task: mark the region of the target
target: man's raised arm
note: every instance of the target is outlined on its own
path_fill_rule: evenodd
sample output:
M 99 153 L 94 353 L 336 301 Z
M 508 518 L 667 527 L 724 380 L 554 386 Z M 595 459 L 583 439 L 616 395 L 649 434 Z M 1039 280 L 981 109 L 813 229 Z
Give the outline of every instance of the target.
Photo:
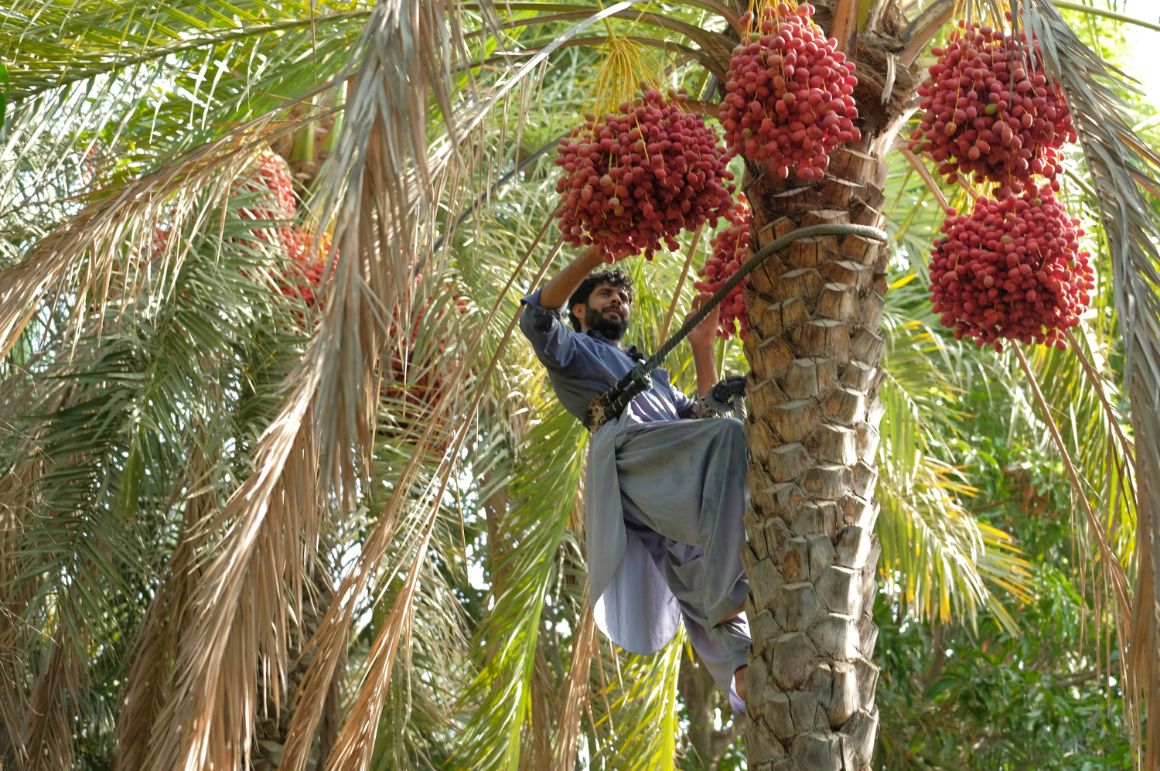
M 604 261 L 598 248 L 594 246 L 590 246 L 566 266 L 563 270 L 544 285 L 540 295 L 540 305 L 546 308 L 558 308 L 564 305 L 590 272 L 596 268 Z
M 574 332 L 560 321 L 556 309 L 564 305 L 594 267 L 600 264 L 602 260 L 597 249 L 593 247 L 584 251 L 539 290 L 534 290 L 521 301 L 525 304 L 519 322 L 520 329 L 530 342 L 540 361 L 551 370 L 562 371 L 569 366 L 575 353 Z
M 692 349 L 698 386 L 698 396 L 704 396 L 717 381 L 718 377 L 716 362 L 713 348 L 719 323 L 719 308 L 714 308 L 705 319 L 690 332 L 687 339 Z M 697 312 L 697 305 L 689 313 L 690 317 Z

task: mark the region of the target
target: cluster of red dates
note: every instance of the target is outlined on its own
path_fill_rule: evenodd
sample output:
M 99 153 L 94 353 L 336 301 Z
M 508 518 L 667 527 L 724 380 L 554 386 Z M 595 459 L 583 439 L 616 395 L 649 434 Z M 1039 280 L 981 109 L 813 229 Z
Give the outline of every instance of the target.
M 936 59 L 919 91 L 921 115 L 909 145 L 938 163 L 939 172 L 954 180 L 960 175 L 994 185 L 993 197 L 978 197 L 971 214 L 948 217 L 942 227 L 943 236 L 934 246 L 930 268 L 933 308 L 956 335 L 1001 349 L 1003 339 L 1064 347 L 1063 331 L 1078 324 L 1095 286 L 1088 253 L 1080 248 L 1078 224 L 1055 198 L 1064 144 L 1077 138 L 1069 110 L 1058 84 L 1047 81 L 1042 58 L 1025 37 L 961 22 L 946 46 L 933 48 Z

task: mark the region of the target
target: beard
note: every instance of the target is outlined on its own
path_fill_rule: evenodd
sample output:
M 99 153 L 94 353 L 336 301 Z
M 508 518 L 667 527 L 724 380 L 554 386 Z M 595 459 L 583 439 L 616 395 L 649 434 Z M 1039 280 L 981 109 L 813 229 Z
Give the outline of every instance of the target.
M 610 340 L 618 341 L 623 337 L 628 325 L 627 319 L 617 319 L 604 316 L 602 312 L 589 307 L 585 310 L 585 323 L 589 329 L 594 329 Z

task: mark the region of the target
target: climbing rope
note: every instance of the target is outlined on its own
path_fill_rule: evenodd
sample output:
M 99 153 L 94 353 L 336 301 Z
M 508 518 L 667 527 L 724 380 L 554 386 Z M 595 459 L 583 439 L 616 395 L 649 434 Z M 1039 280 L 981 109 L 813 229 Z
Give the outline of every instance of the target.
M 618 417 L 633 398 L 651 386 L 650 373 L 657 368 L 685 337 L 713 311 L 734 288 L 770 256 L 798 240 L 805 238 L 836 235 L 854 235 L 882 242 L 887 242 L 887 234 L 878 228 L 853 224 L 823 224 L 796 229 L 764 246 L 748 259 L 735 274 L 719 287 L 677 331 L 647 360 L 635 366 L 608 391 L 595 398 L 589 405 L 584 423 L 593 432 L 605 423 Z

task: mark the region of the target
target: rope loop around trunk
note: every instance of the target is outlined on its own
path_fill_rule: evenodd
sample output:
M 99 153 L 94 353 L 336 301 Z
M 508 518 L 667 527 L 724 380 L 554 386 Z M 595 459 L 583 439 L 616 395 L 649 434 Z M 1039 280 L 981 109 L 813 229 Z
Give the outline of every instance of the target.
M 650 375 L 690 332 L 710 314 L 736 286 L 773 254 L 804 238 L 852 235 L 885 243 L 889 238 L 883 230 L 865 225 L 840 223 L 815 225 L 796 229 L 774 240 L 753 254 L 734 275 L 724 282 L 672 336 L 647 360 L 635 366 L 608 391 L 594 399 L 588 408 L 584 425 L 593 431 L 621 414 L 631 399 L 651 386 Z

